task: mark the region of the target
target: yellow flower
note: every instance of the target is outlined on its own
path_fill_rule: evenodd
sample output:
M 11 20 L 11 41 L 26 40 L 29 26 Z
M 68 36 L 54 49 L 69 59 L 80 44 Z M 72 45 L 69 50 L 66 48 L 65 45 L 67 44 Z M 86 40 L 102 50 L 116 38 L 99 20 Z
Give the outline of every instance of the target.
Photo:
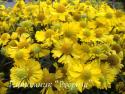
M 46 37 L 45 36 L 45 32 L 43 31 L 37 31 L 35 35 L 36 40 L 39 42 L 40 42 L 44 41 Z
M 45 18 L 45 14 L 41 12 L 41 13 L 38 14 L 37 18 L 38 22 L 43 22 L 43 21 Z
M 86 63 L 87 61 L 87 59 L 88 61 L 91 56 L 91 47 L 89 45 L 85 44 L 80 44 L 82 45 L 75 45 L 78 46 L 74 49 L 78 49 L 76 51 L 80 58 L 77 59 L 79 60 L 83 63 Z
M 103 36 L 109 33 L 109 30 L 107 28 L 101 27 L 100 28 L 96 28 L 94 31 L 95 33 L 95 37 L 99 40 L 101 40 L 102 37 L 105 37 Z
M 77 36 L 81 30 L 80 25 L 79 23 L 73 22 L 69 22 L 71 23 L 66 23 L 62 24 L 61 31 L 61 35 L 63 35 L 63 37 L 73 39 L 71 40 L 77 41 Z M 59 31 L 59 33 L 60 33 L 60 32 Z
M 40 82 L 43 77 L 43 72 L 39 63 L 39 62 L 36 61 L 32 59 L 29 59 L 29 60 L 21 62 L 19 62 L 15 63 L 14 67 L 11 67 L 13 68 L 9 71 L 11 71 L 10 75 L 11 81 L 10 81 L 14 87 L 31 87 L 36 84 Z
M 20 35 L 22 36 L 19 37 L 18 48 L 20 49 L 24 49 L 22 48 L 26 49 L 30 49 L 29 48 L 30 45 L 33 41 L 29 34 L 28 33 L 24 33 Z
M 93 54 L 97 56 L 101 55 L 103 53 L 101 47 L 99 46 L 95 46 L 91 48 Z
M 116 54 L 112 54 L 107 57 L 107 61 L 110 65 L 111 66 L 116 68 L 119 73 L 120 69 L 124 66 L 123 65 L 121 62 L 121 58 Z
M 43 75 L 44 79 L 43 77 L 42 82 L 49 83 L 49 82 L 53 83 L 55 80 L 54 74 L 53 73 L 49 73 L 49 70 L 45 68 L 43 70 Z
M 95 33 L 93 30 L 89 29 L 85 28 L 87 29 L 84 29 L 80 32 L 78 36 L 81 40 L 83 42 L 88 42 L 95 41 L 96 40 Z
M 50 86 L 52 86 L 52 87 L 45 87 L 41 90 L 41 94 L 44 94 L 46 92 L 48 94 L 54 94 L 52 93 L 57 94 L 65 94 L 67 92 L 67 88 L 65 88 L 62 86 L 60 86 L 60 84 L 59 80 L 63 78 L 64 78 L 63 74 L 61 69 L 57 69 L 56 73 L 49 73 L 49 70 L 45 68 L 43 70 L 43 77 L 44 77 L 41 82 L 44 83 L 50 83 Z M 54 88 L 55 88 L 57 89 L 53 89 L 54 86 Z M 48 90 L 49 88 L 49 92 Z
M 61 4 L 57 6 L 56 10 L 58 13 L 62 13 L 65 12 L 65 6 L 62 4 Z
M 41 46 L 45 47 L 43 46 L 50 47 L 52 45 L 53 41 L 56 41 L 54 40 L 58 39 L 58 33 L 57 32 L 50 29 L 49 29 L 45 31 L 37 31 L 35 35 L 35 37 L 38 42 L 42 42 L 44 44 Z
M 30 14 L 31 15 L 32 13 L 32 16 L 37 17 L 37 16 L 39 13 L 39 6 L 34 4 L 32 5 L 33 4 L 28 5 L 26 6 L 28 7 L 25 7 L 24 11 L 23 9 L 24 16 L 23 14 L 24 18 L 28 19 L 26 18 L 31 18 Z
M 33 2 L 25 4 L 24 0 L 16 0 L 17 2 L 13 8 L 5 8 L 4 6 L 0 6 L 0 35 L 1 55 L 7 57 L 4 59 L 9 59 L 10 62 L 14 62 L 11 70 L 10 71 L 10 81 L 14 87 L 32 87 L 36 84 L 40 85 L 43 83 L 52 83 L 52 87 L 43 87 L 40 93 L 43 94 L 62 94 L 71 93 L 74 91 L 82 92 L 85 89 L 89 89 L 95 87 L 101 89 L 107 89 L 111 87 L 112 82 L 116 79 L 116 75 L 121 72 L 124 64 L 123 59 L 125 56 L 125 13 L 119 10 L 114 9 L 104 2 L 101 2 L 101 0 L 98 0 L 100 2 L 96 2 L 97 0 L 40 0 L 37 3 Z M 3 82 L 2 84 L 0 80 L 0 94 L 7 93 Z M 66 82 L 65 86 L 60 87 L 60 83 L 56 83 L 57 80 Z M 42 63 L 34 60 L 45 61 Z M 41 67 L 41 64 L 46 65 Z M 123 71 L 123 75 L 125 74 Z M 72 86 L 68 85 L 71 84 Z
M 44 48 L 39 44 L 34 43 L 34 45 L 33 43 L 30 47 L 31 49 L 31 53 L 32 53 L 34 57 L 39 58 L 47 55 L 51 52 L 49 50 Z
M 70 81 L 76 84 L 76 86 L 80 92 L 86 88 L 88 89 L 92 87 L 92 86 L 96 86 L 96 87 L 100 86 L 99 78 L 100 78 L 101 73 L 100 68 L 98 62 L 93 61 L 92 63 L 84 64 L 74 61 L 73 63 L 69 64 L 68 69 L 68 77 L 69 81 Z
M 10 37 L 9 33 L 3 33 L 0 38 L 0 44 L 5 45 L 6 45 L 10 38 Z
M 19 49 L 15 48 L 17 49 L 13 48 L 8 48 L 8 54 L 10 54 L 10 57 L 14 59 L 15 61 L 19 61 L 28 60 L 29 56 L 30 58 L 29 51 L 30 50 L 24 49 Z
M 69 14 L 68 13 L 70 10 L 68 4 L 61 2 L 56 1 L 54 2 L 53 3 L 53 7 L 54 7 L 51 12 L 53 18 L 54 17 L 53 19 L 55 19 L 55 21 L 59 21 L 57 20 L 62 21 L 66 21 L 67 19 L 66 18 Z
M 54 45 L 55 46 L 53 50 L 52 51 L 54 59 L 55 58 L 59 58 L 59 60 L 58 61 L 63 63 L 67 63 L 71 62 L 73 58 L 72 57 L 76 58 L 80 58 L 78 54 L 79 50 L 78 48 L 76 49 L 74 48 L 78 47 L 75 45 L 79 45 L 77 43 L 73 43 L 73 41 L 67 38 L 65 38 L 61 40 L 56 42 Z
M 116 74 L 118 73 L 116 69 L 111 67 L 108 63 L 101 63 L 100 67 L 101 71 L 101 73 L 100 80 L 101 84 L 99 88 L 104 89 L 110 88 L 111 87 L 111 83 L 115 80 Z

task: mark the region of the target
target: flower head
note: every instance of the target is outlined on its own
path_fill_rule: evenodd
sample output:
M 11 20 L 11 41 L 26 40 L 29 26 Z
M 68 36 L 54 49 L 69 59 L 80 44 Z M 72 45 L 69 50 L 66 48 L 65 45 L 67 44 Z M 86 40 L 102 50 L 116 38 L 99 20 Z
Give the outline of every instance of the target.
M 93 62 L 88 64 L 77 63 L 79 62 L 75 63 L 77 62 L 70 64 L 68 70 L 68 75 L 69 81 L 76 83 L 76 87 L 77 87 L 79 91 L 81 91 L 86 88 L 88 89 L 92 87 L 92 86 L 96 86 L 96 87 L 100 86 L 100 84 L 99 80 L 101 71 L 100 72 L 99 64 L 97 62 Z
M 10 76 L 12 84 L 14 87 L 26 87 L 30 86 L 31 87 L 35 84 L 39 82 L 40 82 L 43 77 L 43 73 L 41 69 L 41 67 L 39 63 L 39 62 L 36 61 L 32 59 L 29 60 L 21 62 L 16 62 L 14 66 L 15 67 L 12 67 Z

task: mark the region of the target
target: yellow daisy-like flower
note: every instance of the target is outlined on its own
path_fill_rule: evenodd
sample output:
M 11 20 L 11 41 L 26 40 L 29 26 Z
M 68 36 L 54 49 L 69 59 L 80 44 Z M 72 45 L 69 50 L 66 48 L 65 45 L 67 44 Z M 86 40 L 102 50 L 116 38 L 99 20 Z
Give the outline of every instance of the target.
M 15 67 L 12 67 L 10 76 L 11 80 L 10 82 L 11 82 L 14 87 L 26 87 L 30 86 L 31 87 L 39 82 L 40 82 L 43 77 L 43 70 L 42 72 L 41 67 L 39 63 L 39 62 L 36 61 L 32 59 L 29 59 L 29 60 L 21 62 L 17 62 L 14 66 Z
M 117 72 L 118 74 L 117 69 L 113 68 L 107 63 L 103 63 L 100 65 L 101 73 L 100 80 L 101 84 L 99 88 L 104 89 L 110 88 L 111 86 L 111 84 L 115 79 Z
M 6 45 L 10 38 L 10 35 L 7 33 L 3 33 L 0 38 L 0 44 L 5 45 Z
M 102 37 L 105 37 L 103 36 L 109 33 L 109 30 L 107 28 L 101 27 L 100 28 L 96 28 L 94 31 L 95 33 L 95 37 L 99 40 L 101 40 Z
M 82 92 L 82 90 L 86 88 L 88 89 L 92 87 L 92 86 L 96 86 L 96 87 L 100 86 L 100 84 L 99 80 L 101 72 L 98 62 L 94 62 L 86 64 L 79 63 L 74 62 L 68 66 L 68 77 L 69 81 L 70 81 L 76 84 L 76 86 L 78 89 L 78 90 Z
M 11 59 L 12 57 L 15 61 L 19 61 L 28 60 L 29 56 L 30 58 L 29 51 L 30 50 L 24 49 L 18 49 L 8 48 L 8 54 L 9 52 Z
M 42 47 L 40 44 L 33 43 L 35 44 L 33 44 L 30 46 L 31 52 L 33 55 L 33 56 L 39 58 L 47 55 L 51 52 L 47 49 L 43 48 Z
M 89 42 L 94 41 L 96 40 L 95 33 L 93 30 L 89 29 L 85 28 L 87 29 L 84 29 L 80 32 L 78 36 L 81 40 L 81 41 L 85 42 Z
M 89 60 L 91 56 L 91 48 L 90 50 L 91 47 L 89 45 L 85 44 L 80 44 L 82 45 L 77 45 L 76 49 L 80 49 L 78 50 L 76 50 L 80 58 L 77 59 L 79 60 L 83 63 L 86 63 L 88 59 Z
M 76 39 L 79 32 L 81 31 L 80 24 L 75 22 L 69 22 L 71 23 L 66 23 L 62 24 L 61 31 L 61 35 L 63 35 L 63 37 L 69 38 L 75 41 L 77 41 L 77 39 Z
M 56 20 L 54 21 L 59 21 L 57 20 L 62 21 L 66 21 L 66 17 L 68 14 L 68 13 L 70 10 L 67 4 L 61 3 L 60 1 L 60 3 L 56 1 L 54 2 L 53 3 L 54 10 L 52 9 L 51 13 L 53 18 L 52 19 Z
M 27 49 L 28 50 L 30 46 L 31 43 L 33 43 L 33 41 L 29 34 L 28 33 L 24 33 L 20 35 L 22 36 L 19 37 L 19 42 L 18 40 L 17 47 L 20 49 Z
M 107 57 L 107 61 L 110 65 L 111 67 L 115 67 L 116 68 L 118 72 L 116 73 L 118 73 L 123 66 L 123 64 L 121 62 L 121 58 L 116 54 L 112 54 Z
M 35 35 L 35 37 L 38 42 L 42 42 L 44 44 L 41 46 L 46 47 L 50 47 L 52 45 L 53 41 L 55 41 L 58 37 L 58 33 L 50 29 L 49 29 L 45 31 L 37 31 Z
M 49 29 L 46 31 L 37 31 L 35 35 L 35 37 L 38 42 L 42 42 L 46 39 L 50 39 L 48 38 L 52 39 L 53 39 L 53 38 L 55 34 L 55 32 L 53 30 Z
M 59 60 L 57 61 L 64 63 L 68 63 L 72 61 L 70 60 L 74 59 L 71 57 L 78 58 L 79 58 L 78 52 L 79 54 L 79 49 L 77 48 L 78 49 L 74 49 L 78 46 L 75 46 L 79 44 L 73 43 L 73 41 L 67 38 L 65 38 L 61 40 L 56 43 L 55 43 L 54 47 L 55 46 L 53 50 L 52 51 L 54 59 L 55 58 L 59 58 Z
M 109 26 L 115 26 L 117 22 L 116 18 L 117 19 L 118 18 L 113 17 L 115 16 L 114 13 L 114 9 L 113 11 L 109 11 L 105 13 L 105 16 L 104 16 L 109 23 L 110 23 Z

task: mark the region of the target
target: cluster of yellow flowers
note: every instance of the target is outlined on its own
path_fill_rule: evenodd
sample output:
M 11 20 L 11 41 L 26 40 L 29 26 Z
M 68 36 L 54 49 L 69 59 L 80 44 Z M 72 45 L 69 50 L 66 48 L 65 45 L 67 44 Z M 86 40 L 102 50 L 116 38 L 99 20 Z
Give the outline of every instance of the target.
M 42 93 L 45 92 L 48 94 L 64 94 L 71 91 L 73 87 L 73 89 L 81 92 L 85 89 L 89 89 L 95 86 L 96 87 L 102 89 L 106 89 L 111 87 L 111 83 L 115 80 L 117 75 L 120 71 L 123 66 L 122 61 L 124 56 L 125 50 L 125 13 L 120 10 L 113 9 L 104 2 L 100 2 L 100 4 L 96 4 L 86 0 L 86 2 L 82 2 L 79 0 L 55 0 L 53 3 L 52 0 L 48 0 L 41 2 L 24 4 L 26 3 L 22 0 L 18 0 L 13 8 L 6 8 L 3 6 L 0 7 L 0 35 L 1 53 L 7 58 L 12 61 L 13 66 L 10 70 L 10 81 L 14 87 L 32 87 L 41 83 L 51 83 L 51 87 L 44 87 L 41 91 Z M 61 87 L 59 81 L 65 81 Z M 50 68 L 54 67 L 54 69 Z

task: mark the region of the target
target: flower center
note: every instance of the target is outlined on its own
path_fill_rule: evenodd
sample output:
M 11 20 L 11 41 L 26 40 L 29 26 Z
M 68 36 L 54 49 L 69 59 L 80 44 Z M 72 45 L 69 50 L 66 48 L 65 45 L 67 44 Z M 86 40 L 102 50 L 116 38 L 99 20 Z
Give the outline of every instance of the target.
M 90 80 L 91 76 L 91 72 L 88 70 L 86 70 L 82 75 L 83 80 L 88 81 Z
M 100 54 L 101 53 L 101 49 L 98 47 L 94 47 L 92 51 L 94 54 Z
M 27 79 L 28 78 L 28 74 L 26 70 L 22 68 L 21 70 L 21 68 L 17 70 L 16 73 L 17 77 L 22 80 Z
M 80 14 L 76 12 L 77 13 L 73 13 L 73 18 L 77 21 L 79 21 L 81 17 L 81 15 Z
M 57 6 L 56 10 L 58 13 L 62 13 L 65 12 L 65 6 L 63 5 L 58 5 L 58 8 Z
M 22 59 L 23 57 L 23 52 L 22 51 L 18 51 L 15 55 L 15 58 L 18 59 Z
M 43 21 L 45 18 L 45 17 L 44 13 L 40 13 L 37 18 L 39 21 Z
M 82 50 L 87 53 L 91 52 L 90 51 L 90 47 L 87 45 L 83 45 Z
M 83 32 L 83 35 L 87 37 L 90 37 L 91 34 L 90 31 L 87 30 Z
M 39 53 L 41 51 L 41 47 L 38 45 L 34 47 L 33 50 L 34 53 Z
M 71 46 L 67 44 L 63 44 L 63 47 L 62 45 L 61 49 L 63 53 L 68 55 L 71 54 L 72 48 L 71 50 Z
M 75 35 L 72 31 L 68 30 L 67 29 L 64 33 L 64 36 L 69 37 L 67 38 L 71 38 L 74 34 Z
M 119 64 L 120 63 L 119 58 L 117 55 L 113 55 L 113 54 L 109 56 L 108 57 L 107 59 L 111 66 L 114 66 Z
M 111 19 L 113 17 L 111 13 L 106 13 L 105 17 L 109 19 Z
M 96 38 L 101 38 L 103 36 L 103 32 L 98 30 L 94 33 L 96 34 Z

